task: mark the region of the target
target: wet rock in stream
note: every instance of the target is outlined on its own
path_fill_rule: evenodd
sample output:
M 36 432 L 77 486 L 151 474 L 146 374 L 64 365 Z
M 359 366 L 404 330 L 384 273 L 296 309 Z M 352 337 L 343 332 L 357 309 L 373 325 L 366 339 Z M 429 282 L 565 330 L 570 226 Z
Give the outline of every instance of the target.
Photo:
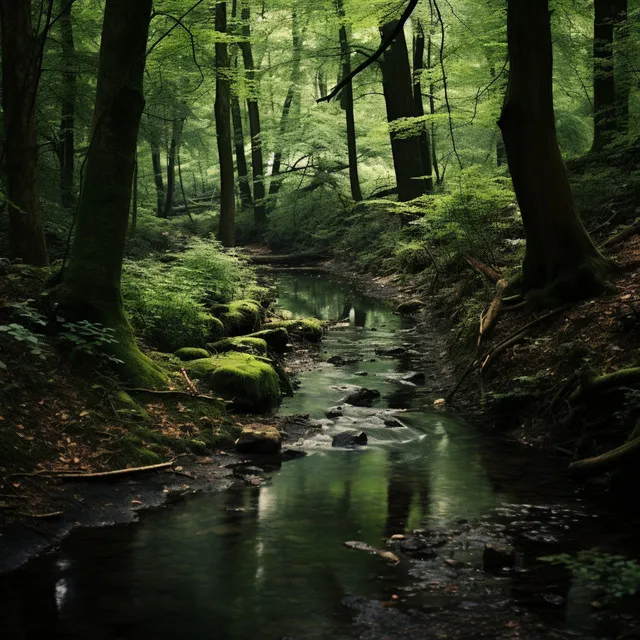
M 401 378 L 401 381 L 411 383 L 416 385 L 420 385 L 426 383 L 426 377 L 424 373 L 420 372 L 414 372 Z
M 356 356 L 352 356 L 334 355 L 327 359 L 327 362 L 336 366 L 343 366 L 351 364 L 355 364 L 359 362 L 360 358 Z
M 368 442 L 368 438 L 366 432 L 348 431 L 335 435 L 332 440 L 332 447 L 348 447 L 365 446 Z
M 365 407 L 371 405 L 373 401 L 379 399 L 381 395 L 379 391 L 361 387 L 359 387 L 348 393 L 343 399 L 342 402 L 355 406 Z
M 343 408 L 340 406 L 336 406 L 334 407 L 330 407 L 325 413 L 326 417 L 329 419 L 333 419 L 338 418 L 343 416 Z

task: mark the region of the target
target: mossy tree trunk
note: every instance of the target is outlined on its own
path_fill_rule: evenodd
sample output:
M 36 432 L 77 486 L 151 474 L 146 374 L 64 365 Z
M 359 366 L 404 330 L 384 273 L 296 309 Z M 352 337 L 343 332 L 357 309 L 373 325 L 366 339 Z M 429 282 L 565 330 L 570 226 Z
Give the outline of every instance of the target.
M 417 115 L 421 117 L 425 115 L 422 92 L 422 81 L 421 76 L 424 69 L 425 39 L 424 29 L 420 20 L 416 20 L 416 30 L 414 38 L 413 55 L 413 89 Z M 433 192 L 433 180 L 432 175 L 433 171 L 432 162 L 430 133 L 426 123 L 422 123 L 421 128 L 420 141 L 421 155 L 425 179 L 425 188 L 428 193 Z
M 594 0 L 594 41 L 593 45 L 594 63 L 594 80 L 593 84 L 594 106 L 594 137 L 591 151 L 595 153 L 602 151 L 606 146 L 612 142 L 616 126 L 616 97 L 614 71 L 614 0 Z
M 616 99 L 616 133 L 625 136 L 629 133 L 629 105 L 633 76 L 637 73 L 630 63 L 630 24 L 628 18 L 628 0 L 614 0 L 614 76 Z
M 220 170 L 220 214 L 218 238 L 223 245 L 231 248 L 235 242 L 235 184 L 231 128 L 231 97 L 229 56 L 227 43 L 222 40 L 215 43 L 216 72 L 216 86 L 215 109 L 216 131 Z M 218 2 L 215 8 L 215 28 L 217 32 L 227 34 L 227 9 L 226 2 Z
M 37 158 L 38 154 L 36 131 L 36 101 L 42 56 L 43 38 L 34 34 L 32 24 L 32 9 L 30 0 L 0 0 L 0 20 L 2 51 L 2 101 L 4 124 L 4 148 L 7 189 L 6 196 L 9 202 L 9 249 L 12 257 L 18 258 L 29 264 L 44 266 L 48 264 L 48 260 L 39 195 Z
M 356 202 L 362 201 L 362 195 L 359 178 L 358 165 L 353 92 L 353 85 L 350 81 L 343 89 L 340 95 L 341 99 L 341 106 L 345 112 L 346 120 L 348 156 L 350 186 L 352 199 Z M 336 9 L 341 23 L 339 33 L 340 50 L 342 69 L 342 75 L 341 80 L 351 74 L 351 53 L 343 0 L 336 0 Z
M 72 208 L 75 203 L 75 115 L 77 95 L 77 80 L 75 66 L 76 62 L 72 14 L 72 4 L 66 0 L 59 0 L 60 9 L 59 18 L 63 68 L 62 81 L 62 93 L 59 149 L 61 202 L 65 208 Z
M 165 191 L 161 158 L 160 149 L 156 141 L 150 141 L 152 160 L 152 164 L 154 175 L 154 179 L 156 190 L 157 212 L 157 217 L 164 217 Z
M 551 288 L 559 298 L 572 298 L 585 296 L 600 288 L 600 276 L 606 267 L 606 262 L 595 247 L 579 218 L 557 141 L 553 105 L 552 80 L 552 46 L 548 0 L 509 0 L 507 13 L 508 43 L 511 68 L 506 97 L 499 123 L 503 136 L 509 166 L 524 225 L 526 237 L 526 250 L 522 271 L 522 291 Z
M 253 183 L 253 201 L 255 222 L 258 229 L 263 229 L 266 225 L 266 214 L 264 172 L 259 101 L 259 91 L 256 76 L 251 39 L 250 21 L 251 17 L 249 5 L 245 3 L 241 8 L 242 31 L 243 40 L 239 44 L 242 53 L 244 66 L 250 92 L 247 102 L 251 142 L 251 148 Z
M 124 378 L 137 385 L 158 386 L 164 382 L 164 377 L 158 368 L 138 350 L 132 330 L 124 315 L 121 296 L 120 283 L 134 170 L 138 129 L 144 105 L 143 88 L 143 74 L 152 0 L 106 0 L 100 52 L 96 97 L 91 139 L 85 167 L 85 175 L 78 208 L 77 228 L 67 268 L 63 273 L 61 284 L 51 293 L 58 306 L 60 315 L 72 319 L 85 319 L 114 329 L 117 344 L 112 349 L 113 355 L 122 360 L 121 372 Z
M 381 65 L 384 95 L 388 121 L 390 125 L 390 136 L 395 174 L 400 201 L 408 201 L 423 195 L 426 191 L 422 161 L 420 135 L 400 135 L 393 128 L 393 123 L 399 119 L 416 117 L 417 113 L 414 98 L 407 46 L 404 31 L 402 30 L 383 55 Z M 380 30 L 383 41 L 389 37 L 395 29 L 397 21 L 392 21 L 382 26 Z

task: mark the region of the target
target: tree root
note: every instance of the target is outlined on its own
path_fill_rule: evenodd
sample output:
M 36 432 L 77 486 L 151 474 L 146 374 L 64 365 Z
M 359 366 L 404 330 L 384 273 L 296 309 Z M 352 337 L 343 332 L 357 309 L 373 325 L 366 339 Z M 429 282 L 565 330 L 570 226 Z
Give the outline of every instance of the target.
M 573 405 L 579 404 L 599 393 L 613 389 L 617 387 L 630 385 L 633 386 L 640 386 L 640 367 L 633 367 L 635 368 L 624 369 L 605 375 L 582 380 L 580 387 L 569 397 L 569 401 Z
M 573 475 L 587 477 L 601 474 L 615 469 L 627 463 L 640 459 L 640 436 L 621 446 L 601 455 L 591 458 L 580 460 L 569 465 L 569 472 Z
M 507 280 L 501 278 L 496 285 L 496 293 L 488 308 L 486 314 L 482 315 L 480 321 L 479 335 L 477 345 L 479 348 L 483 341 L 493 329 L 497 321 L 502 308 L 502 295 L 508 284 Z
M 473 270 L 482 275 L 495 285 L 502 279 L 502 275 L 498 271 L 482 262 L 473 256 L 465 256 L 465 260 Z
M 612 236 L 611 236 L 600 246 L 603 248 L 610 248 L 618 244 L 636 234 L 640 232 L 640 217 L 632 224 L 624 228 Z

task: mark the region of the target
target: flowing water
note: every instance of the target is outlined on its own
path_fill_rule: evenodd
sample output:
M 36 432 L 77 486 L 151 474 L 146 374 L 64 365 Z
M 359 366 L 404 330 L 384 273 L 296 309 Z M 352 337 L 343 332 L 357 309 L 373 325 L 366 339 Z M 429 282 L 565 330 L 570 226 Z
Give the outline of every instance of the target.
M 545 611 L 544 618 L 557 628 L 573 630 L 580 637 L 592 629 L 589 610 L 590 592 L 565 574 L 529 571 L 540 555 L 597 545 L 614 550 L 630 545 L 628 533 L 614 515 L 589 513 L 562 475 L 562 467 L 541 454 L 510 447 L 484 435 L 454 415 L 432 408 L 448 383 L 441 343 L 436 334 L 417 332 L 409 322 L 392 313 L 385 303 L 362 295 L 325 275 L 302 274 L 279 275 L 280 306 L 296 317 L 313 316 L 340 323 L 323 342 L 323 360 L 337 354 L 354 362 L 339 367 L 325 362 L 300 375 L 300 389 L 279 408 L 281 414 L 306 414 L 323 421 L 323 429 L 305 444 L 308 456 L 284 464 L 260 487 L 241 485 L 221 493 L 201 494 L 144 515 L 136 525 L 77 531 L 64 542 L 60 550 L 0 579 L 3 594 L 0 639 L 66 638 L 76 640 L 183 639 L 260 640 L 354 638 L 353 612 L 343 604 L 352 595 L 383 602 L 400 592 L 407 607 L 432 609 L 434 595 L 415 582 L 455 582 L 456 577 L 437 560 L 417 570 L 405 561 L 393 567 L 374 555 L 347 549 L 343 542 L 357 540 L 382 549 L 389 536 L 419 528 L 453 534 L 456 541 L 447 552 L 450 563 L 462 562 L 475 577 L 481 574 L 483 543 L 508 532 L 518 551 L 520 571 L 500 577 L 501 601 Z M 380 391 L 381 397 L 370 409 L 339 405 L 342 397 L 357 385 Z M 370 445 L 357 450 L 331 448 L 332 436 L 344 430 L 366 431 Z M 450 592 L 437 594 L 440 608 L 485 606 Z M 335 405 L 343 406 L 343 416 L 327 421 L 324 411 Z M 417 371 L 425 372 L 425 380 L 416 386 L 403 378 Z M 402 348 L 393 358 L 378 352 L 393 347 Z

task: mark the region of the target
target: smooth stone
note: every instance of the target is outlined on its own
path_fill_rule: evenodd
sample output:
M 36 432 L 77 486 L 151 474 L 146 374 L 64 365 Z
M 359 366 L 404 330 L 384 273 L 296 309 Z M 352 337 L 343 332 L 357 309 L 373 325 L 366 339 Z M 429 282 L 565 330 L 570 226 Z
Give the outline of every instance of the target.
M 330 419 L 338 418 L 343 416 L 343 411 L 342 407 L 338 406 L 334 407 L 332 407 L 328 409 L 325 413 L 326 417 Z
M 332 438 L 332 447 L 354 447 L 367 445 L 368 441 L 367 434 L 364 432 L 352 431 L 348 431 L 337 434 Z
M 370 406 L 374 400 L 380 399 L 380 391 L 360 387 L 352 391 L 345 396 L 342 401 L 345 403 L 355 406 Z

